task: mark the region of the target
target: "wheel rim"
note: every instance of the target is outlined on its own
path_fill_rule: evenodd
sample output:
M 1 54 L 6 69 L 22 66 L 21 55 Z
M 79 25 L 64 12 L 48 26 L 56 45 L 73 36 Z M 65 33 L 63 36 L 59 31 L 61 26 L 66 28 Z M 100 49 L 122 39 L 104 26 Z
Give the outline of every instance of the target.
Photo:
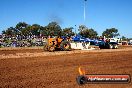
M 50 51 L 54 51 L 54 47 L 50 47 L 49 51 L 50 49 Z
M 67 45 L 66 43 L 64 46 L 65 49 L 68 49 L 69 47 L 68 43 Z

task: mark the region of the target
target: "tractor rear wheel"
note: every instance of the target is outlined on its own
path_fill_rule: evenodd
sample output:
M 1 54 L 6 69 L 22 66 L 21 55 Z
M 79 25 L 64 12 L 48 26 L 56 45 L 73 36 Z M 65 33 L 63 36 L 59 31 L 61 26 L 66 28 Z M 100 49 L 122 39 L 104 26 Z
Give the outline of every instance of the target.
M 60 45 L 61 50 L 66 51 L 72 50 L 71 49 L 71 44 L 67 41 L 62 41 Z

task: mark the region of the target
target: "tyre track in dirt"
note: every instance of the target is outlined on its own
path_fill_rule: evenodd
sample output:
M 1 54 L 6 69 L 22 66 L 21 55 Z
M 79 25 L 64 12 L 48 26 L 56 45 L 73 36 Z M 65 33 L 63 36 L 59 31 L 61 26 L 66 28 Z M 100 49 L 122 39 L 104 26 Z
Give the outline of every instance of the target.
M 89 51 L 81 53 L 77 53 L 69 54 L 64 54 L 49 56 L 39 56 L 33 57 L 35 56 L 30 57 L 10 58 L 6 58 L 0 59 L 0 87 L 3 88 L 10 88 L 14 87 L 21 88 L 23 87 L 34 88 L 38 87 L 39 88 L 87 88 L 131 88 L 132 84 L 89 84 L 81 86 L 78 86 L 76 82 L 76 78 L 79 74 L 78 71 L 78 67 L 81 66 L 85 68 L 87 74 L 128 74 L 132 75 L 132 54 L 132 50 L 128 49 L 129 50 L 125 49 L 121 50 L 115 50 L 111 51 L 107 50 L 101 50 Z M 21 52 L 25 52 L 23 49 Z M 16 53 L 20 53 L 17 50 Z M 8 56 L 11 53 L 7 53 Z M 30 52 L 31 51 L 27 52 L 30 53 Z
M 96 52 L 109 52 L 107 53 L 112 52 L 117 52 L 121 51 L 122 52 L 131 51 L 132 49 L 132 48 L 129 48 L 125 49 L 111 49 L 97 50 L 79 50 L 67 51 L 63 51 L 49 52 L 44 52 L 43 50 L 39 49 L 30 49 L 32 50 L 28 49 L 22 49 L 18 51 L 19 50 L 0 50 L 0 59 L 15 58 L 31 57 L 48 56 L 52 56 L 61 55 L 65 55 L 76 54 L 81 53 Z

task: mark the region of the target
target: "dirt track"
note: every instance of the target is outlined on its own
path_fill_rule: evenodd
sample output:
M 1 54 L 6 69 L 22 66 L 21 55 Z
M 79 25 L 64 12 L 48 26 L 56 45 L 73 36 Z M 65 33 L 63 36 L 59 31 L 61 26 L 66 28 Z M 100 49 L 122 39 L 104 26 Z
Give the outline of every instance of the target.
M 126 47 L 128 48 L 123 49 L 113 50 L 104 50 L 84 51 L 80 51 L 58 52 L 48 53 L 50 52 L 43 52 L 42 49 L 22 49 L 0 50 L 0 88 L 11 88 L 13 87 L 18 88 L 23 87 L 34 88 L 38 87 L 39 88 L 113 88 L 132 88 L 132 83 L 128 84 L 89 84 L 81 86 L 78 86 L 76 82 L 76 78 L 79 74 L 78 71 L 78 67 L 81 66 L 85 68 L 86 69 L 86 73 L 91 74 L 128 74 L 132 75 L 132 47 L 130 48 Z

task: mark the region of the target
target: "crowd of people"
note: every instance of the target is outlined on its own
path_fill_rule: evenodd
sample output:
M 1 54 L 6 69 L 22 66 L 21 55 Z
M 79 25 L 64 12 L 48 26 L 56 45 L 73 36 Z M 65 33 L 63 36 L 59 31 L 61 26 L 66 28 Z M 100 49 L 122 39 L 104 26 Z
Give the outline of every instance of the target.
M 36 36 L 34 35 L 30 36 L 32 35 L 28 36 L 20 35 L 15 36 L 11 36 L 7 35 L 9 36 L 5 35 L 0 35 L 0 48 L 5 47 L 24 47 L 39 46 L 43 46 L 44 43 L 46 38 L 43 36 L 39 37 L 41 36 Z

